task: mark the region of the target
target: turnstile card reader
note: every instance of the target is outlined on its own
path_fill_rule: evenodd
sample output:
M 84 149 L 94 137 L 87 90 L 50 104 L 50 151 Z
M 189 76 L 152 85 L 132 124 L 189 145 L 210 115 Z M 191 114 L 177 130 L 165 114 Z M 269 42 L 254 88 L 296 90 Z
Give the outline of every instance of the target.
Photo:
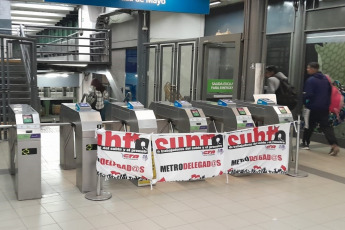
M 83 193 L 96 190 L 97 176 L 96 172 L 97 150 L 97 141 L 95 137 L 95 132 L 97 128 L 97 125 L 102 124 L 102 120 L 99 112 L 92 109 L 91 106 L 84 106 L 79 112 L 75 103 L 64 103 L 61 105 L 60 120 L 62 122 L 70 122 L 73 126 L 60 126 L 60 163 L 63 169 L 71 169 L 76 166 L 76 181 L 78 189 Z
M 169 102 L 165 102 L 152 102 L 149 108 L 152 109 L 158 118 L 167 119 L 173 125 L 177 132 L 182 133 L 204 132 L 208 131 L 207 119 L 202 109 L 194 107 L 188 102 L 176 102 L 173 104 Z
M 107 104 L 106 111 L 106 121 L 118 120 L 122 122 L 126 127 L 126 131 L 130 132 L 147 133 L 157 133 L 157 124 L 156 117 L 153 111 L 149 109 L 144 108 L 144 106 L 139 102 L 127 102 L 129 103 L 121 102 L 116 102 Z M 110 124 L 105 126 L 108 128 L 109 127 L 113 130 L 119 130 L 115 128 Z
M 87 111 L 91 109 L 91 106 L 87 103 L 77 103 L 75 106 L 76 110 L 79 111 Z
M 226 132 L 233 131 L 239 129 L 254 127 L 254 123 L 252 119 L 251 114 L 248 109 L 249 108 L 238 106 L 233 101 L 227 100 L 222 99 L 217 102 L 205 101 L 193 101 L 192 104 L 194 106 L 202 109 L 206 115 L 210 117 L 210 119 L 214 121 L 214 125 L 209 125 L 209 132 Z
M 39 114 L 29 105 L 21 105 L 18 104 L 14 105 L 10 105 L 10 123 L 16 126 L 9 130 L 10 164 L 10 170 L 11 174 L 15 175 L 15 189 L 18 201 L 19 200 L 38 199 L 42 197 L 41 190 L 41 135 Z
M 235 103 L 232 101 L 228 99 L 221 99 L 218 101 L 218 105 L 220 106 L 229 107 L 236 107 L 236 103 Z
M 275 105 L 277 104 L 273 101 L 267 98 L 261 98 L 263 99 L 259 99 L 257 102 L 258 105 Z

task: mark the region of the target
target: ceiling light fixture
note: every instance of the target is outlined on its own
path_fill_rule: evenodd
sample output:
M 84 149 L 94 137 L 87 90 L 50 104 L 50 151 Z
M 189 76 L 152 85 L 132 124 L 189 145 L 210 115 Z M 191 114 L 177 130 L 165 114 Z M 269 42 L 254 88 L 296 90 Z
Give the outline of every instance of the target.
M 33 16 L 47 18 L 45 17 L 56 18 L 62 18 L 66 16 L 65 14 L 55 13 L 40 12 L 36 11 L 28 11 L 12 10 L 11 13 L 11 15 L 16 16 Z
M 211 6 L 217 5 L 221 3 L 221 1 L 214 1 L 216 2 L 211 2 L 210 5 Z
M 74 9 L 74 7 L 68 6 L 55 5 L 47 4 L 36 4 L 18 3 L 12 3 L 11 6 L 12 9 L 19 8 L 23 9 L 23 8 L 27 9 L 31 9 L 39 11 L 44 10 L 42 11 L 51 10 L 55 12 L 58 11 L 68 11 L 66 12 L 73 11 Z

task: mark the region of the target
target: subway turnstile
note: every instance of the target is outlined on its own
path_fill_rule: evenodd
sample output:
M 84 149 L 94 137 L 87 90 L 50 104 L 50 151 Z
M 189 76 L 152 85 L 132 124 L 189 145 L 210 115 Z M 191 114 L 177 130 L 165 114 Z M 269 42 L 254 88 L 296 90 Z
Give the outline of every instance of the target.
M 139 102 L 131 102 L 127 103 L 121 102 L 115 102 L 107 104 L 106 111 L 107 111 L 106 116 L 106 121 L 118 120 L 122 122 L 123 126 L 128 132 L 149 133 L 157 133 L 157 122 L 156 117 L 153 111 L 149 109 L 144 108 L 144 106 Z M 112 127 L 111 131 L 112 130 L 118 130 L 123 128 L 118 126 L 118 124 L 107 124 L 106 127 Z M 117 128 L 113 126 L 117 126 Z
M 248 102 L 237 100 L 233 101 L 238 105 L 247 107 L 257 125 L 271 125 L 276 124 L 293 122 L 293 116 L 291 112 L 287 106 L 273 105 L 260 105 L 256 104 L 253 102 Z
M 208 132 L 207 119 L 202 109 L 193 107 L 190 103 L 186 102 L 176 101 L 175 103 L 165 102 L 152 102 L 149 108 L 152 109 L 158 118 L 165 119 L 172 124 L 174 132 L 185 133 Z
M 60 122 L 68 122 L 72 124 L 72 126 L 60 126 L 60 164 L 63 169 L 71 169 L 76 168 L 76 181 L 78 189 L 83 193 L 96 190 L 97 176 L 96 172 L 97 150 L 97 141 L 95 137 L 95 132 L 97 128 L 97 125 L 102 124 L 102 120 L 99 111 L 92 110 L 91 106 L 85 103 L 76 104 L 72 103 L 64 103 L 61 105 Z
M 127 102 L 129 103 L 121 102 L 117 102 L 113 103 L 109 103 L 106 108 L 107 113 L 106 114 L 106 120 L 119 120 L 122 124 L 119 128 L 119 124 L 106 124 L 106 129 L 117 130 L 122 130 L 127 132 L 148 133 L 148 134 L 153 133 L 158 133 L 158 122 L 154 113 L 152 110 L 144 108 L 144 106 L 139 102 Z M 132 180 L 132 182 L 138 186 L 149 186 L 151 181 L 147 180 Z M 155 176 L 155 168 L 154 170 L 154 178 Z M 154 167 L 154 161 L 153 163 L 153 169 Z
M 202 109 L 206 116 L 210 117 L 212 123 L 213 121 L 215 125 L 209 125 L 209 132 L 227 132 L 236 130 L 241 129 L 254 127 L 254 123 L 252 119 L 251 113 L 249 111 L 247 107 L 239 106 L 229 100 L 219 100 L 218 102 L 206 101 L 193 101 L 192 104 L 194 106 Z
M 14 104 L 16 105 L 10 105 L 10 124 L 14 126 L 9 129 L 10 168 L 11 174 L 15 176 L 15 189 L 18 201 L 19 200 L 38 199 L 42 197 L 41 190 L 41 135 L 39 114 L 29 105 Z

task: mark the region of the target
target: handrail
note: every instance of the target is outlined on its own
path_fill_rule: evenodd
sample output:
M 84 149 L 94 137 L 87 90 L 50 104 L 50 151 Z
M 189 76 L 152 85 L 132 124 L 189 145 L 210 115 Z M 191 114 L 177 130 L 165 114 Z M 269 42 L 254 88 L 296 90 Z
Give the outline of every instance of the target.
M 27 37 L 23 37 L 17 36 L 12 35 L 0 34 L 0 38 L 9 39 L 18 40 L 22 40 L 26 41 L 35 42 L 36 40 L 37 39 Z M 1 27 L 0 30 L 2 30 Z
M 106 29 L 95 29 L 85 28 L 71 27 L 55 26 L 43 26 L 37 25 L 31 24 L 33 25 L 25 25 L 25 27 L 30 28 L 34 28 L 51 29 L 57 29 L 68 30 L 72 30 L 89 31 L 98 31 L 107 32 L 110 30 Z M 11 25 L 20 25 L 22 24 L 18 24 L 14 23 Z

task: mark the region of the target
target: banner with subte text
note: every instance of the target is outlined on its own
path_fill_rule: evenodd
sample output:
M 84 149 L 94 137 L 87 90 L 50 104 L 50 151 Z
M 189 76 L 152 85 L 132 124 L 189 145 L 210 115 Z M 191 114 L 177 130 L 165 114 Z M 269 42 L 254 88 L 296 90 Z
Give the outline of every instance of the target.
M 213 177 L 223 174 L 223 167 L 224 147 L 223 134 L 212 134 L 208 133 L 202 134 L 190 133 L 192 134 L 162 134 L 152 135 L 152 142 L 158 182 L 173 181 L 190 181 Z
M 147 134 L 143 134 L 109 131 L 102 129 L 96 131 L 98 142 L 98 146 L 97 153 L 98 157 L 96 165 L 97 171 L 100 174 L 109 178 L 122 179 L 145 179 L 152 180 L 153 176 L 151 146 L 151 140 L 150 142 L 151 135 Z
M 226 148 L 224 152 L 224 171 L 230 174 L 238 174 L 269 173 L 282 174 L 287 172 L 289 159 L 290 128 L 291 124 L 287 123 L 288 124 L 282 124 L 267 126 L 265 126 L 231 132 L 225 134 Z

